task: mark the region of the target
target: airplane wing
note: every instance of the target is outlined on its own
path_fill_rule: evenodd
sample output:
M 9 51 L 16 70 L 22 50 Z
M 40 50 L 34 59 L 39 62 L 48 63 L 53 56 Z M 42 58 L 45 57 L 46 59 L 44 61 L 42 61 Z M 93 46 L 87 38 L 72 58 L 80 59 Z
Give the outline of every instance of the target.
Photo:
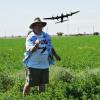
M 43 18 L 45 20 L 52 20 L 61 18 L 61 16 L 57 16 L 55 17 Z
M 72 17 L 72 15 L 77 13 L 81 11 L 75 11 L 77 12 L 72 12 L 71 15 Z
M 63 15 L 63 17 L 68 17 L 73 15 L 81 11 L 75 11 L 77 12 L 72 12 L 69 14 Z
M 46 20 L 51 19 L 51 20 L 55 18 L 50 17 L 52 18 L 42 18 Z

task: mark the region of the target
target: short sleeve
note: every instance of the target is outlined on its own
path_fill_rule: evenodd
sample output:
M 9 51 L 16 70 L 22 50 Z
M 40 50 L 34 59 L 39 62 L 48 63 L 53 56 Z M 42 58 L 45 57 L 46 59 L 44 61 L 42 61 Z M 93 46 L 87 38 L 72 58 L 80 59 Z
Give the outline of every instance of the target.
M 51 48 L 53 47 L 52 43 L 51 38 L 48 34 L 46 34 L 46 38 L 48 42 L 48 45 L 47 46 Z

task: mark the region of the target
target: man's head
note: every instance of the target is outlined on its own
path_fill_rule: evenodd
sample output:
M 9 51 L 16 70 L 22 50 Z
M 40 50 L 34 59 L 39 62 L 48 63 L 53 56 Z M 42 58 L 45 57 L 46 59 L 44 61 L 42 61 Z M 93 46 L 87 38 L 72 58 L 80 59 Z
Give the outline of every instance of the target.
M 37 33 L 41 32 L 43 28 L 44 27 L 45 27 L 47 23 L 46 22 L 42 22 L 40 18 L 38 17 L 34 19 L 34 22 L 28 27 Z

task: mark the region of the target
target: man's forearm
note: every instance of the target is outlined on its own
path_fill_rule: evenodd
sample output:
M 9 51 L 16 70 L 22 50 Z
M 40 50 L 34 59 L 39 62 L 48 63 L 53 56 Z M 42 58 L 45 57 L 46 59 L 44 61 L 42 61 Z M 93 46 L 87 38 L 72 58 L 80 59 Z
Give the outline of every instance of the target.
M 57 56 L 57 54 L 54 48 L 52 48 L 52 52 L 54 56 Z
M 36 51 L 37 47 L 38 49 L 38 44 L 35 44 L 31 49 L 30 51 L 32 52 Z
M 61 60 L 60 55 L 59 57 L 55 50 L 56 49 L 52 48 L 52 52 L 56 59 L 56 60 L 60 61 Z

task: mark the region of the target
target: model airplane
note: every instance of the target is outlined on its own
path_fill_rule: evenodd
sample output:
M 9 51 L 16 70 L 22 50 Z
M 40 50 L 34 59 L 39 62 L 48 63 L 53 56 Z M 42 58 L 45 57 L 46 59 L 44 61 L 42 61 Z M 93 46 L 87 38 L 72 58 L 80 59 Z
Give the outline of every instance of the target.
M 45 18 L 42 19 L 46 20 L 55 20 L 55 19 L 59 21 L 55 23 L 61 23 L 67 21 L 68 21 L 68 17 L 73 15 L 81 11 L 77 11 L 75 12 L 71 12 L 69 15 L 68 12 L 65 16 L 63 13 L 59 16 L 58 15 L 55 17 L 51 16 L 53 17 Z M 64 20 L 64 18 L 67 18 L 67 20 Z M 61 19 L 60 21 L 58 20 Z

